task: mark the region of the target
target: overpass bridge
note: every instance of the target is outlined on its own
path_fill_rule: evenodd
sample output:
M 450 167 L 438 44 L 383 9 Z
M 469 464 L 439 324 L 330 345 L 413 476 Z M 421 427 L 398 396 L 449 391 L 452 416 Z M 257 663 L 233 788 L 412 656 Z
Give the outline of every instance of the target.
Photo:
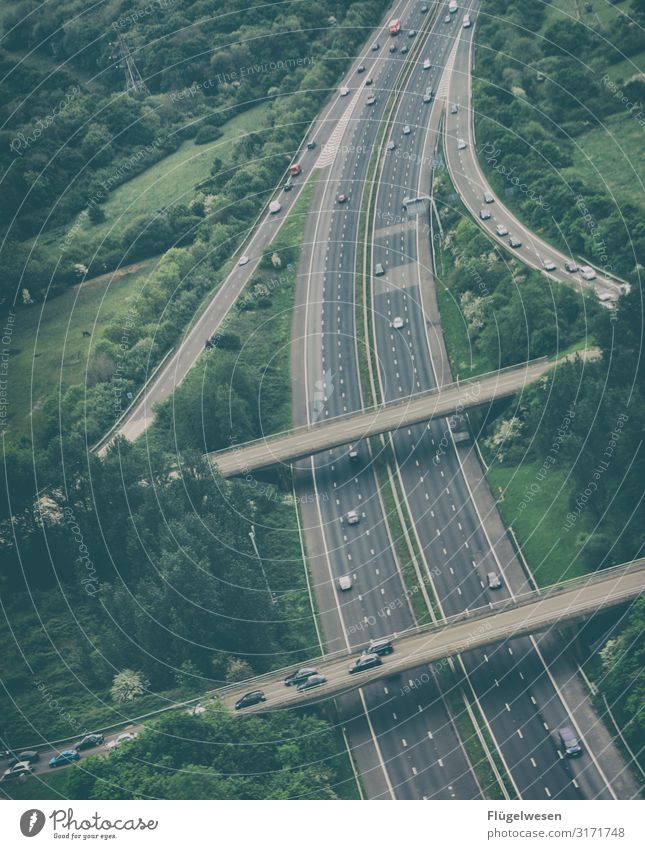
M 246 474 L 307 457 L 313 454 L 435 418 L 441 418 L 463 410 L 515 394 L 556 366 L 555 362 L 542 358 L 476 378 L 445 385 L 438 389 L 413 395 L 378 407 L 367 408 L 359 412 L 345 415 L 238 445 L 208 454 L 208 458 L 225 478 Z
M 645 557 L 635 561 L 497 603 L 401 634 L 392 635 L 395 647 L 394 653 L 384 658 L 381 667 L 354 675 L 348 673 L 352 655 L 345 651 L 311 659 L 296 666 L 266 674 L 213 692 L 228 707 L 232 707 L 239 697 L 250 690 L 263 689 L 267 701 L 239 712 L 244 714 L 275 709 L 288 709 L 328 699 L 378 680 L 472 649 L 539 632 L 560 624 L 581 620 L 601 610 L 637 598 L 645 589 Z M 293 687 L 286 687 L 283 682 L 286 675 L 303 666 L 314 667 L 327 678 L 327 683 L 310 691 L 300 693 Z

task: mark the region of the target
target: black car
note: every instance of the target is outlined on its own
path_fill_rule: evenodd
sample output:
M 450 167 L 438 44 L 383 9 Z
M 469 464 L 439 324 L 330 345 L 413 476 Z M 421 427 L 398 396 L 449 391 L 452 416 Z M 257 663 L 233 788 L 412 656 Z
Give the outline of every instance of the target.
M 98 746 L 104 742 L 104 735 L 101 733 L 92 733 L 87 735 L 74 745 L 74 747 L 77 751 Z
M 391 654 L 394 650 L 391 640 L 387 639 L 380 639 L 378 640 L 372 640 L 367 648 L 362 653 L 363 655 L 376 654 L 382 656 Z
M 377 654 L 373 653 L 365 653 L 360 656 L 349 669 L 349 673 L 352 674 L 380 666 L 382 663 L 381 657 Z
M 28 750 L 12 755 L 9 759 L 7 765 L 10 768 L 17 764 L 22 762 L 33 763 L 39 760 L 40 756 L 38 752 L 34 750 Z
M 315 149 L 316 145 L 316 142 L 314 141 L 309 141 L 307 144 L 307 148 L 308 150 L 312 150 Z
M 325 676 L 317 673 L 308 678 L 300 684 L 298 685 L 297 690 L 301 692 L 320 686 L 328 681 Z
M 312 676 L 318 674 L 316 668 L 302 668 L 283 679 L 286 686 L 298 685 L 304 682 Z
M 263 691 L 258 690 L 247 693 L 234 703 L 235 710 L 239 710 L 243 708 L 255 705 L 260 703 L 266 701 L 266 697 Z
M 364 73 L 366 69 L 364 65 L 360 65 L 357 69 L 357 73 L 362 74 L 360 73 Z

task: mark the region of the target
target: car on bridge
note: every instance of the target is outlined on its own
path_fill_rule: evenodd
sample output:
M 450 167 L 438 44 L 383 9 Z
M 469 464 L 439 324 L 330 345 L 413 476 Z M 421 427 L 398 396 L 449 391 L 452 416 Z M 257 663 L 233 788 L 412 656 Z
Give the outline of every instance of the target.
M 83 737 L 81 740 L 74 744 L 74 748 L 78 751 L 89 748 L 92 748 L 101 745 L 104 741 L 104 735 L 101 733 L 92 733 Z
M 394 649 L 392 642 L 389 638 L 373 639 L 367 648 L 361 654 L 377 654 L 383 656 L 393 653 Z
M 29 776 L 33 772 L 33 768 L 29 762 L 25 761 L 22 761 L 15 764 L 4 772 L 1 780 L 3 783 L 18 779 L 24 776 Z
M 325 676 L 321 674 L 315 674 L 302 683 L 297 686 L 298 692 L 301 692 L 318 687 L 327 682 L 327 680 Z
M 49 764 L 50 769 L 60 766 L 67 765 L 75 761 L 80 760 L 80 755 L 76 749 L 69 749 L 61 752 L 50 759 Z
M 284 680 L 284 685 L 289 686 L 298 685 L 306 681 L 310 677 L 319 673 L 316 668 L 303 667 L 287 676 Z
M 234 706 L 235 710 L 238 710 L 258 704 L 266 701 L 266 697 L 263 691 L 259 690 L 255 690 L 245 694 L 241 698 L 236 701 Z
M 357 658 L 353 665 L 349 667 L 349 673 L 353 674 L 380 666 L 383 662 L 380 656 L 374 653 L 366 653 Z

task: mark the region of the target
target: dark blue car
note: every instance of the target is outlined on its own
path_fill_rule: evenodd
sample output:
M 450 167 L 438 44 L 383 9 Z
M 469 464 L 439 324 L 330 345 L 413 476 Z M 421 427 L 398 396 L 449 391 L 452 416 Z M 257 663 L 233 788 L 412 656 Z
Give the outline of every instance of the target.
M 65 765 L 80 759 L 79 753 L 73 749 L 63 751 L 59 754 L 51 758 L 49 762 L 49 767 L 55 767 Z

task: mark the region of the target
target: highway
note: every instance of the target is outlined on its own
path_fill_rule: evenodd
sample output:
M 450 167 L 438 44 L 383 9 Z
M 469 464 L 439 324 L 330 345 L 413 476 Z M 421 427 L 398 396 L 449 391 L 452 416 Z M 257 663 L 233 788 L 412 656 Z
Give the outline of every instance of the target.
M 448 76 L 449 86 L 442 94 L 451 108 L 455 103 L 459 109 L 456 114 L 447 108 L 444 129 L 446 163 L 452 180 L 462 201 L 477 222 L 495 242 L 520 261 L 542 272 L 550 281 L 576 285 L 589 292 L 607 298 L 606 303 L 613 304 L 628 288 L 628 284 L 621 283 L 595 267 L 596 280 L 585 281 L 579 272 L 571 274 L 565 270 L 565 263 L 575 260 L 576 264 L 593 266 L 593 259 L 565 255 L 531 231 L 504 204 L 493 190 L 483 172 L 478 157 L 486 157 L 491 167 L 501 169 L 505 166 L 500 151 L 478 150 L 475 136 L 471 73 L 476 22 L 472 27 L 465 29 L 449 60 L 452 73 Z M 518 238 L 523 246 L 513 249 L 509 243 L 510 236 Z M 508 235 L 500 236 L 495 230 L 501 224 L 508 230 Z M 515 185 L 511 180 L 516 179 L 521 191 L 522 184 L 515 174 L 509 180 L 509 189 Z M 486 204 L 483 198 L 487 192 L 494 197 L 494 202 Z M 484 221 L 480 216 L 480 210 L 485 210 L 492 216 Z M 549 271 L 544 268 L 544 263 L 551 261 L 556 267 Z M 466 143 L 466 148 L 459 150 L 460 139 Z M 552 214 L 545 209 L 544 216 Z
M 370 40 L 380 46 L 365 63 L 377 103 L 368 106 L 364 91 L 356 98 L 355 109 L 337 135 L 334 150 L 322 153 L 318 164 L 324 176 L 315 197 L 301 261 L 293 328 L 292 368 L 294 425 L 306 426 L 362 409 L 365 401 L 361 393 L 355 326 L 356 268 L 363 247 L 358 240 L 359 212 L 366 186 L 370 157 L 389 96 L 403 66 L 401 48 L 407 46 L 412 60 L 416 39 L 406 36 L 409 29 L 419 30 L 424 19 L 418 2 L 402 4 L 389 17 L 401 16 L 404 32 L 393 40 L 382 30 Z M 343 448 L 297 464 L 296 485 L 309 567 L 323 632 L 329 650 L 357 648 L 370 637 L 406 630 L 415 624 L 390 535 L 373 469 L 363 464 L 351 465 Z M 339 712 L 368 798 L 481 798 L 483 793 L 433 674 L 424 670 L 431 683 L 421 693 L 409 692 L 394 699 L 387 682 L 371 685 L 338 700 Z M 418 86 L 424 57 L 432 58 L 434 82 L 451 46 L 436 26 L 414 67 L 411 78 Z M 344 512 L 358 508 L 362 523 L 351 529 L 339 522 Z M 344 593 L 337 588 L 338 577 L 350 573 L 354 589 Z M 348 203 L 338 204 L 335 197 L 341 193 L 349 195 Z M 427 16 L 439 10 L 432 6 Z M 397 52 L 388 52 L 393 42 Z
M 397 471 L 428 582 L 432 587 L 443 615 L 476 608 L 498 593 L 509 596 L 526 591 L 529 579 L 515 556 L 472 448 L 456 444 L 447 423 L 434 420 L 427 425 L 398 430 L 391 438 L 398 461 Z M 392 150 L 380 180 L 374 215 L 374 243 L 369 265 L 374 270 L 379 262 L 386 270 L 383 276 L 371 275 L 374 342 L 378 366 L 376 378 L 380 397 L 386 404 L 452 381 L 437 305 L 426 220 L 401 220 L 400 212 L 404 197 L 429 194 L 431 187 L 431 169 L 438 160 L 439 120 L 426 136 L 416 124 L 422 99 L 417 95 L 416 108 L 402 99 L 399 126 L 409 124 L 413 131 L 402 140 L 407 156 Z M 574 720 L 565 696 L 541 660 L 541 653 L 532 639 L 522 639 L 492 652 L 468 651 L 460 660 L 468 692 L 481 711 L 518 796 L 525 798 L 612 798 L 615 794 L 593 751 L 587 761 L 567 770 L 553 751 L 551 732 L 552 726 Z M 503 588 L 493 592 L 487 588 L 487 573 L 494 572 L 501 576 Z M 459 37 L 470 40 L 470 31 L 453 20 L 447 27 L 459 26 Z M 452 89 L 452 76 L 445 77 L 438 92 Z M 454 56 L 461 48 L 455 46 L 447 63 L 451 73 Z M 391 326 L 397 316 L 403 320 L 400 328 Z
M 475 378 L 411 395 L 400 395 L 382 406 L 369 408 L 332 418 L 328 417 L 309 426 L 295 429 L 285 434 L 276 434 L 206 455 L 224 478 L 244 474 L 277 465 L 289 465 L 292 461 L 373 436 L 394 431 L 500 399 L 515 395 L 554 368 L 555 363 L 542 359 L 506 369 L 483 378 Z M 386 298 L 385 313 L 378 313 L 378 321 L 384 325 L 389 345 L 395 353 L 397 346 L 391 343 L 402 339 L 404 347 L 409 344 L 410 327 L 402 334 L 390 327 L 392 307 L 392 298 Z M 401 306 L 404 315 L 410 307 L 404 302 Z M 411 383 L 418 384 L 420 379 L 416 375 Z

